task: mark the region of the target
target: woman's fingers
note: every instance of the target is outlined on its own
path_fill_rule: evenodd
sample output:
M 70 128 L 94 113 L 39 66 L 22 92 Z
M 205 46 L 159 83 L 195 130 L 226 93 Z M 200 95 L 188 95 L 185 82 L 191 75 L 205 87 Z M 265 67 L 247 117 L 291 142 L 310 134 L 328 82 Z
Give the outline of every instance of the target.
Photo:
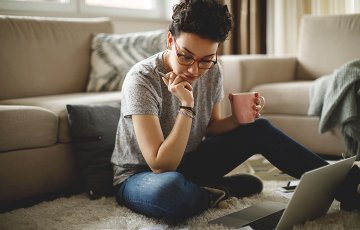
M 174 80 L 176 77 L 176 75 L 172 72 L 167 73 L 166 75 L 168 79 L 170 84 L 172 84 Z
M 262 105 L 254 104 L 253 107 L 254 110 L 258 112 L 259 111 L 260 111 L 262 107 L 260 106 Z
M 175 76 L 172 83 L 175 85 L 176 85 L 184 81 L 180 76 L 176 76 L 175 74 Z
M 189 82 L 183 81 L 177 84 L 174 84 L 174 86 L 172 88 L 178 91 L 180 90 L 187 89 L 188 91 L 192 91 L 193 88 L 192 88 L 191 84 L 187 83 Z
M 162 79 L 167 86 L 168 86 L 169 90 L 169 91 L 174 92 L 172 91 L 176 89 L 175 88 L 179 89 L 180 88 L 187 89 L 188 91 L 192 91 L 193 89 L 191 85 L 191 84 L 186 81 L 184 81 L 181 77 L 176 75 L 175 73 L 171 72 L 170 72 L 166 74 L 162 77 Z
M 190 91 L 194 90 L 193 89 L 190 83 L 189 83 L 185 81 L 184 82 L 184 88 L 185 88 Z
M 258 118 L 262 115 L 259 113 L 261 109 L 261 105 L 254 105 L 254 108 L 253 106 L 255 113 L 255 117 Z
M 169 84 L 169 80 L 170 79 L 166 78 L 166 76 L 163 76 L 162 79 L 164 83 L 168 86 Z
M 176 75 L 176 74 L 172 72 L 168 72 L 163 78 L 164 81 L 167 86 L 171 85 L 174 86 L 179 85 L 177 84 L 183 83 L 182 86 L 183 87 L 191 91 L 192 91 L 192 87 L 191 84 L 186 81 L 184 81 L 181 77 Z
M 176 75 L 172 72 L 170 72 L 166 74 L 162 77 L 162 79 L 167 86 L 169 87 L 173 82 L 176 77 Z

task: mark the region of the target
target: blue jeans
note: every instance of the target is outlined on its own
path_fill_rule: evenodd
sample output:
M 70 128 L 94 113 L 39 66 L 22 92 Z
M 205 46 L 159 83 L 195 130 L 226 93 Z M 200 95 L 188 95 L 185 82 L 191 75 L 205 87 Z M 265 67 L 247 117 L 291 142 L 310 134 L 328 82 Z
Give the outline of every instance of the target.
M 152 217 L 163 218 L 169 220 L 178 221 L 200 213 L 208 208 L 210 204 L 211 198 L 209 193 L 200 186 L 203 184 L 209 184 L 218 182 L 221 178 L 242 163 L 255 154 L 260 153 L 271 163 L 282 171 L 296 178 L 300 178 L 304 172 L 326 165 L 327 162 L 298 143 L 273 126 L 266 119 L 260 118 L 253 123 L 241 126 L 225 134 L 213 136 L 209 136 L 201 143 L 196 151 L 186 154 L 182 160 L 176 172 L 168 172 L 159 174 L 155 174 L 150 171 L 142 172 L 132 176 L 118 186 L 116 192 L 116 197 L 119 204 L 124 205 L 136 212 Z

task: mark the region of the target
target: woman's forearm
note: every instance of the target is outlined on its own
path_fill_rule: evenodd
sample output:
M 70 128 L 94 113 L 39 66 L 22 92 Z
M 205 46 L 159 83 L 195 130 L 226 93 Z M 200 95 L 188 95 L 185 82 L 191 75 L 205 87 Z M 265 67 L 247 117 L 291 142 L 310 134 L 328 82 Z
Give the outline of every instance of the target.
M 234 129 L 239 126 L 239 124 L 234 117 L 230 115 L 230 116 L 223 118 L 219 119 L 215 119 L 212 121 L 210 123 L 207 129 L 207 135 L 217 135 L 225 133 L 230 131 Z
M 155 162 L 153 170 L 156 172 L 175 171 L 180 163 L 185 151 L 188 142 L 192 121 L 193 119 L 182 113 L 179 113 L 175 122 L 174 126 L 172 130 L 161 145 L 158 151 Z

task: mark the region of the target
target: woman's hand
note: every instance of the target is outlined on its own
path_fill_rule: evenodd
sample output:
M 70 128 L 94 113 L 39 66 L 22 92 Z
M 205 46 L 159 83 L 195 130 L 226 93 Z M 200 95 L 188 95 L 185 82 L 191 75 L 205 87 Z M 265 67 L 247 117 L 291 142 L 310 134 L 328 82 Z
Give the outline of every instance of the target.
M 180 100 L 182 106 L 188 106 L 193 107 L 194 105 L 194 100 L 193 95 L 192 88 L 191 84 L 186 81 L 185 81 L 179 76 L 172 72 L 170 72 L 165 75 L 162 79 L 167 86 L 169 91 Z

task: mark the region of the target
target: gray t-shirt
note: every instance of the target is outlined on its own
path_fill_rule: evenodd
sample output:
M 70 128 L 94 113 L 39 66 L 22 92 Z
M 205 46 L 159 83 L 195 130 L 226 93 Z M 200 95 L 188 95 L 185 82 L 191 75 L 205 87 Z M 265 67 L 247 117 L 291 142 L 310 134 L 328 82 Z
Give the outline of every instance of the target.
M 117 129 L 115 146 L 111 160 L 114 170 L 114 185 L 121 183 L 130 176 L 139 172 L 150 169 L 147 164 L 142 154 L 138 145 L 132 121 L 131 116 L 135 114 L 152 115 L 158 116 L 164 137 L 165 139 L 172 129 L 179 111 L 180 101 L 168 91 L 167 87 L 160 77 L 167 73 L 163 65 L 162 56 L 163 52 L 160 52 L 140 62 L 133 66 L 126 76 L 122 87 L 121 110 L 121 115 Z M 222 73 L 219 64 L 217 64 L 193 84 L 192 83 L 196 115 L 193 120 L 189 138 L 186 148 L 185 154 L 196 149 L 203 138 L 210 120 L 212 111 L 214 104 L 220 101 L 224 97 L 222 78 Z

